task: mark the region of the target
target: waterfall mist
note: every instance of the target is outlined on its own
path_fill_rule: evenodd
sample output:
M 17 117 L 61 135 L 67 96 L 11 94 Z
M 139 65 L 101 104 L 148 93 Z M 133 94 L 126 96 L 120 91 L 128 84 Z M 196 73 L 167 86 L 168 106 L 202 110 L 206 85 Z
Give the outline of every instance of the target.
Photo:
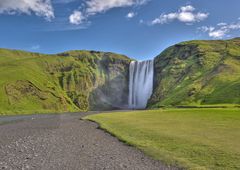
M 154 61 L 152 60 L 147 60 L 149 61 L 136 62 L 138 61 L 133 61 L 130 63 L 129 70 L 130 77 L 129 78 L 129 108 L 132 109 L 142 109 L 146 108 L 146 107 L 148 100 L 151 96 L 153 89 L 153 85 L 154 65 Z

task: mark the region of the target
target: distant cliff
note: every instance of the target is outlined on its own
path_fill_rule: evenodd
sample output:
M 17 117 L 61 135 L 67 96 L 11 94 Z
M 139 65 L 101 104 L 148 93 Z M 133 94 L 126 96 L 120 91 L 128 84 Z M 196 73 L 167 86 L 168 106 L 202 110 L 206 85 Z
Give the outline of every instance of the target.
M 240 104 L 240 38 L 234 38 L 236 39 L 221 41 L 192 41 L 180 43 L 168 48 L 155 58 L 154 79 L 154 90 L 151 98 L 148 103 L 148 108 L 156 108 L 166 106 L 179 106 L 204 105 L 221 104 Z
M 126 107 L 128 103 L 128 69 L 130 61 L 128 57 L 119 54 L 89 51 L 70 51 L 55 55 L 47 55 L 14 50 L 0 49 L 0 114 L 17 113 L 57 112 L 68 112 L 92 110 L 106 110 Z

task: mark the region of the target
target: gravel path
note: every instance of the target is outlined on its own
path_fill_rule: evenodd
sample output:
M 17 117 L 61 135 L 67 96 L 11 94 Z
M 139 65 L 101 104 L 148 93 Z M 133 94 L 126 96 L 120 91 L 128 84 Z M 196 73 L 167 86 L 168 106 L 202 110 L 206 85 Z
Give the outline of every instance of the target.
M 80 120 L 79 118 L 87 115 L 83 113 L 79 113 L 77 114 L 49 115 L 45 116 L 35 116 L 29 117 L 13 122 L 0 125 L 0 169 L 27 169 L 62 170 L 86 170 L 84 169 L 91 170 L 92 169 L 103 170 L 107 169 L 112 170 L 131 169 L 129 170 L 140 169 L 146 170 L 157 169 L 175 169 L 170 167 L 165 166 L 158 161 L 155 161 L 146 156 L 140 151 L 132 147 L 130 147 L 120 142 L 115 138 L 101 130 L 98 129 L 98 125 L 92 122 Z

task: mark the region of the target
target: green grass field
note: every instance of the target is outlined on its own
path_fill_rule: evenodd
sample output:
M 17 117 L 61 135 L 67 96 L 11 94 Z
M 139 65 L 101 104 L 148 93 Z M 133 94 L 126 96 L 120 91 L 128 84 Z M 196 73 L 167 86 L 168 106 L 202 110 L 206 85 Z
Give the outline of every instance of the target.
M 103 129 L 105 129 L 123 141 L 140 149 L 149 155 L 164 162 L 164 163 L 188 169 L 222 169 L 226 170 L 235 169 L 240 169 L 240 109 L 236 108 L 226 108 L 224 109 L 172 109 L 145 111 L 123 112 L 107 113 L 88 116 L 84 119 L 86 119 L 98 122 Z

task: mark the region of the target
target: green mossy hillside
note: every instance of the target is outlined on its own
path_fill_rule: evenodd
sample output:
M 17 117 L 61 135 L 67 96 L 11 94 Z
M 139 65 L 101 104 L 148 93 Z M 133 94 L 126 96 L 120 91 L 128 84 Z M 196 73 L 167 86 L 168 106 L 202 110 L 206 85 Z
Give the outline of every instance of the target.
M 55 55 L 46 55 L 42 54 L 25 52 L 16 50 L 0 49 L 0 114 L 17 114 L 57 112 L 69 112 L 91 110 L 106 110 L 121 107 L 127 105 L 128 87 L 128 67 L 130 59 L 125 56 L 117 54 L 91 51 L 71 51 Z
M 0 114 L 17 114 L 57 112 L 68 112 L 92 110 L 109 110 L 113 109 L 126 108 L 128 104 L 128 82 L 129 64 L 131 60 L 127 56 L 117 54 L 93 51 L 69 51 L 54 55 L 47 55 L 16 50 L 0 49 Z M 177 44 L 167 49 L 154 59 L 154 88 L 153 93 L 148 103 L 148 108 L 170 107 L 181 106 L 199 106 L 197 107 L 217 105 L 219 106 L 240 105 L 240 38 L 222 41 L 190 41 Z
M 240 104 L 240 38 L 234 38 L 236 39 L 221 41 L 222 40 L 210 41 L 194 41 L 184 42 L 170 47 L 155 58 L 155 70 L 154 89 L 153 94 L 148 104 L 148 107 L 155 108 L 169 106 L 190 106 L 213 105 L 217 104 L 224 105 L 232 104 L 236 105 Z

